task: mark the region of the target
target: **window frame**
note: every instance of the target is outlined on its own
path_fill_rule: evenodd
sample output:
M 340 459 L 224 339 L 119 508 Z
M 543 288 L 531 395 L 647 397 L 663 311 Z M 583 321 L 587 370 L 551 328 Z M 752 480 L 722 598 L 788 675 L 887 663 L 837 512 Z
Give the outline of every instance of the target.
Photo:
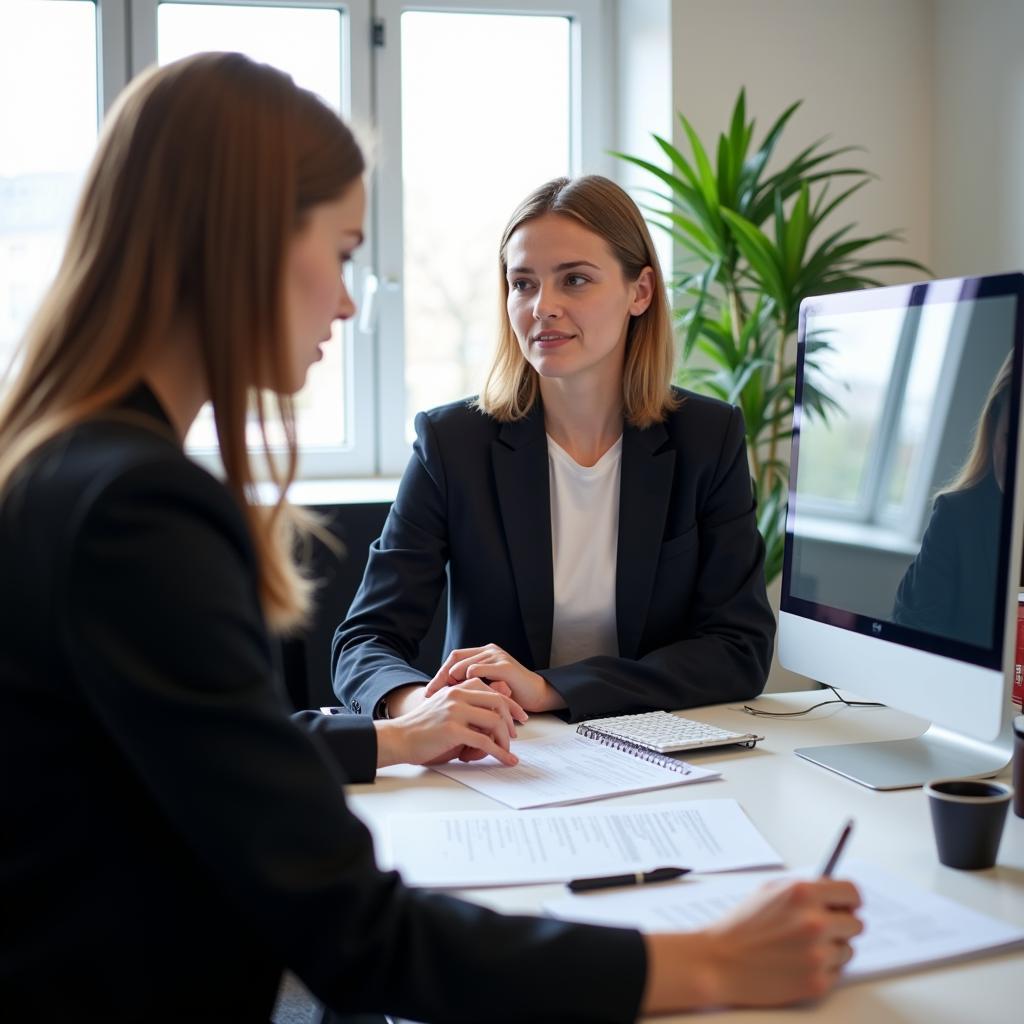
M 350 283 L 361 313 L 344 329 L 345 385 L 346 437 L 352 440 L 348 445 L 301 447 L 297 478 L 311 480 L 398 477 L 407 463 L 404 342 L 401 93 L 400 17 L 407 11 L 566 17 L 570 22 L 570 170 L 615 175 L 616 163 L 608 151 L 616 142 L 614 51 L 612 34 L 615 0 L 521 0 L 498 2 L 487 0 L 165 0 L 195 6 L 320 8 L 343 11 L 340 47 L 343 74 L 339 110 L 359 134 L 371 133 L 366 239 L 352 263 Z M 138 72 L 158 61 L 158 9 L 163 0 L 93 0 L 97 22 L 97 123 L 98 127 L 119 93 Z M 190 454 L 216 472 L 220 467 L 215 449 L 190 449 Z

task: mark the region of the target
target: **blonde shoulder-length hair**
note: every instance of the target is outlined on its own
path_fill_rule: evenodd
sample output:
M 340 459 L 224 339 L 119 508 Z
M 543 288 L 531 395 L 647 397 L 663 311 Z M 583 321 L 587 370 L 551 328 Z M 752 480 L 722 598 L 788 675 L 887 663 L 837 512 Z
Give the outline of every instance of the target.
M 639 429 L 660 421 L 680 403 L 670 387 L 675 357 L 668 300 L 659 263 L 647 226 L 637 206 L 622 188 L 603 176 L 589 175 L 572 179 L 560 177 L 541 186 L 524 199 L 514 211 L 502 235 L 499 252 L 500 292 L 501 297 L 497 348 L 476 406 L 502 423 L 524 418 L 536 402 L 539 390 L 538 374 L 524 357 L 508 317 L 507 249 L 511 236 L 524 223 L 550 213 L 573 218 L 608 244 L 628 282 L 636 281 L 646 266 L 655 274 L 652 300 L 646 311 L 629 319 L 622 387 L 623 409 L 626 421 Z
M 1000 367 L 990 387 L 977 424 L 971 449 L 965 461 L 953 479 L 937 492 L 936 496 L 964 490 L 974 487 L 994 471 L 994 444 L 998 423 L 1009 402 L 1013 362 L 1013 352 L 1011 350 Z
M 364 171 L 364 158 L 351 132 L 325 104 L 282 72 L 232 53 L 205 53 L 142 74 L 120 95 L 104 127 L 75 212 L 61 265 L 21 344 L 20 365 L 0 405 L 0 494 L 20 466 L 39 447 L 68 428 L 103 413 L 141 383 L 153 353 L 182 319 L 196 330 L 227 485 L 246 517 L 257 555 L 261 604 L 270 627 L 280 631 L 299 624 L 309 611 L 312 587 L 293 562 L 298 531 L 305 520 L 284 498 L 297 460 L 293 402 L 284 391 L 288 379 L 284 267 L 288 243 L 314 205 L 340 197 Z M 282 495 L 272 507 L 258 504 L 246 438 L 246 417 L 252 401 L 262 432 L 264 460 Z M 287 440 L 287 459 L 274 460 L 267 437 L 268 398 L 255 382 L 276 395 L 276 409 Z

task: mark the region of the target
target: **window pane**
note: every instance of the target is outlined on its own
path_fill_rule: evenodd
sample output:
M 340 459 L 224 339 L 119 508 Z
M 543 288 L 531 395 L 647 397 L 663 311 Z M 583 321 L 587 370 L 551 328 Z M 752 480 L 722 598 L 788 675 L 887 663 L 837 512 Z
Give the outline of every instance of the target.
M 342 86 L 342 15 L 340 11 L 313 8 L 161 3 L 158 13 L 158 59 L 161 64 L 204 50 L 228 50 L 241 52 L 256 60 L 273 65 L 290 74 L 299 85 L 316 93 L 335 110 L 341 110 Z M 334 324 L 333 343 L 324 347 L 324 359 L 311 367 L 304 390 L 296 397 L 299 439 L 304 448 L 348 446 L 352 441 L 348 427 L 346 392 L 346 371 L 351 362 L 345 357 L 352 344 L 352 326 Z M 212 416 L 207 408 L 197 420 L 187 440 L 193 447 L 215 447 L 216 437 Z M 250 444 L 261 444 L 257 422 L 250 422 Z M 283 435 L 271 425 L 271 440 L 282 443 Z
M 321 96 L 333 109 L 340 111 L 342 86 L 341 37 L 341 13 L 337 10 L 291 7 L 246 6 L 184 3 L 161 3 L 158 12 L 158 61 L 163 64 L 197 52 L 212 50 L 236 51 L 284 70 L 301 86 Z
M 0 5 L 0 155 L 0 375 L 6 370 L 15 347 L 60 261 L 74 205 L 96 141 L 98 119 L 96 5 L 85 0 L 49 0 L 42 2 L 15 0 Z
M 957 307 L 955 303 L 928 303 L 921 310 L 920 322 L 917 331 L 897 435 L 887 500 L 896 512 L 908 499 L 907 488 L 912 471 L 919 460 L 936 411 L 936 396 L 939 377 L 944 365 L 953 327 L 953 320 Z
M 808 380 L 835 400 L 839 407 L 829 412 L 827 426 L 800 432 L 801 497 L 814 497 L 835 505 L 853 507 L 861 495 L 865 471 L 890 380 L 906 311 L 896 308 L 881 326 L 881 312 L 819 316 L 807 325 L 820 339 L 834 342 L 838 350 L 822 349 L 815 354 L 816 369 L 808 374 Z
M 478 392 L 494 346 L 499 302 L 497 251 L 501 232 L 515 205 L 531 190 L 550 178 L 570 173 L 570 21 L 565 17 L 409 12 L 402 15 L 402 148 L 404 204 L 404 305 L 407 433 L 416 411 Z

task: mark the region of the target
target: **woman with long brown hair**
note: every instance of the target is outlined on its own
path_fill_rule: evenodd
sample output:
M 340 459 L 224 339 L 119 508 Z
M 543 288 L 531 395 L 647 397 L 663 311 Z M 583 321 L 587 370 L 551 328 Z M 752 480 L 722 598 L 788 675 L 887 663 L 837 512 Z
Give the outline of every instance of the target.
M 351 133 L 336 131 L 337 118 L 328 108 L 262 74 L 248 83 L 249 65 L 210 58 L 176 74 L 169 71 L 127 92 L 111 117 L 90 175 L 57 277 L 28 329 L 21 368 L 6 390 L 0 410 L 0 491 L 7 487 L 28 458 L 65 431 L 94 419 L 135 421 L 179 442 L 204 401 L 212 403 L 225 485 L 250 537 L 262 611 L 270 628 L 281 634 L 301 624 L 311 606 L 313 584 L 294 563 L 291 552 L 306 520 L 285 498 L 297 461 L 292 397 L 329 337 L 330 319 L 350 316 L 354 308 L 346 291 L 337 307 L 334 289 L 343 264 L 362 238 L 364 159 Z M 509 764 L 508 739 L 521 712 L 511 701 L 496 702 L 481 683 L 445 709 L 399 724 L 303 716 L 305 723 L 331 745 L 352 778 L 372 778 L 372 746 L 377 744 L 380 764 L 434 760 L 463 746 L 469 721 L 494 737 L 487 750 Z M 279 499 L 269 509 L 252 500 L 254 472 L 246 441 L 246 419 L 252 406 L 264 445 L 263 465 L 278 484 Z M 285 267 L 286 242 L 311 211 L 336 200 L 344 187 L 349 205 L 311 224 L 306 247 Z M 250 85 L 266 113 L 238 125 L 228 116 L 237 91 Z M 265 428 L 272 404 L 286 435 L 285 459 L 271 456 Z M 186 125 L 195 153 L 186 159 L 180 152 Z M 288 335 L 304 339 L 288 347 L 278 340 Z M 296 155 L 292 161 L 278 157 L 281 148 Z
M 993 585 L 999 570 L 999 531 L 1002 518 L 1013 363 L 1012 350 L 1005 358 L 992 381 L 976 425 L 969 452 L 951 481 L 936 493 L 920 549 L 898 585 L 893 612 L 893 621 L 928 633 L 984 647 L 991 643 L 996 614 Z
M 295 460 L 290 402 L 337 320 L 353 315 L 341 268 L 363 236 L 363 160 L 351 134 L 331 111 L 281 73 L 233 54 L 205 54 L 145 73 L 127 89 L 105 126 L 55 284 L 35 320 L 0 414 L 0 821 L 0 1003 L 12 1021 L 267 1021 L 283 967 L 290 966 L 327 1005 L 341 1010 L 390 1012 L 421 1020 L 631 1020 L 638 1012 L 722 1003 L 779 1003 L 822 993 L 833 983 L 858 928 L 854 887 L 842 882 L 804 883 L 767 893 L 731 920 L 700 933 L 659 935 L 502 916 L 454 899 L 406 889 L 396 874 L 377 870 L 369 834 L 347 808 L 340 783 L 400 756 L 422 761 L 480 749 L 506 760 L 518 707 L 480 681 L 448 689 L 403 722 L 324 719 L 328 747 L 289 720 L 269 635 L 302 619 L 311 596 L 291 557 L 297 518 L 284 501 L 267 511 L 255 503 L 243 429 L 250 399 L 264 422 L 263 391 L 275 396 Z M 182 440 L 205 401 L 213 404 L 225 474 L 222 484 L 187 459 Z

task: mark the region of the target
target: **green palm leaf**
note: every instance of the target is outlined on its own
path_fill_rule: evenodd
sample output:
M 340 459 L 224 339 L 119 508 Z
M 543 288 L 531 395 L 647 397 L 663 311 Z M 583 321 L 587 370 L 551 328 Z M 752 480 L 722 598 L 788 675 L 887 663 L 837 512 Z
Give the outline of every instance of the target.
M 860 146 L 829 147 L 827 137 L 812 141 L 774 171 L 769 168 L 781 137 L 801 104 L 793 102 L 776 118 L 756 149 L 751 149 L 756 122 L 748 117 L 746 92 L 740 89 L 725 131 L 718 135 L 713 165 L 708 150 L 683 112 L 678 115 L 690 153 L 685 154 L 666 139 L 653 136 L 669 169 L 625 153 L 614 154 L 649 173 L 660 188 L 647 190 L 651 200 L 643 209 L 651 224 L 668 233 L 686 259 L 674 276 L 675 322 L 683 358 L 678 383 L 740 406 L 746 423 L 747 446 L 758 509 L 758 526 L 765 542 L 765 572 L 769 581 L 781 571 L 788 485 L 788 461 L 796 378 L 791 349 L 801 302 L 811 296 L 880 285 L 880 274 L 895 272 L 929 276 L 928 268 L 914 260 L 876 253 L 879 248 L 903 241 L 897 230 L 858 235 L 854 224 L 832 227 L 832 220 L 875 176 L 845 159 Z M 826 333 L 805 340 L 804 414 L 825 419 L 843 414 L 842 383 L 823 384 L 820 370 L 830 350 Z M 702 365 L 691 361 L 699 353 Z

